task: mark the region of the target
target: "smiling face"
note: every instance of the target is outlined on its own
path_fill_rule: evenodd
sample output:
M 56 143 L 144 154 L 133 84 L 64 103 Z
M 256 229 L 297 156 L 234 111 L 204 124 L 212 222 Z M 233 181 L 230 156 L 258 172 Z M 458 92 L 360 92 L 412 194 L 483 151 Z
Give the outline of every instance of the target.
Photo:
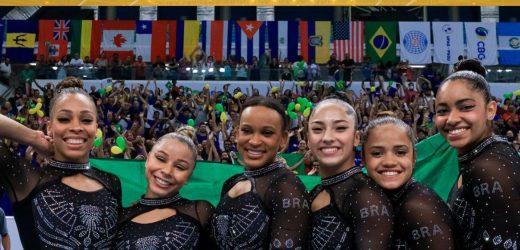
M 359 136 L 356 132 L 356 125 L 354 119 L 348 115 L 346 109 L 337 103 L 327 103 L 318 107 L 309 119 L 308 145 L 314 155 L 318 160 L 320 164 L 320 176 L 327 177 L 346 170 L 354 165 L 354 154 L 353 147 L 359 143 Z
M 438 130 L 446 139 L 449 144 L 462 154 L 470 150 L 480 142 L 491 135 L 492 130 L 488 123 L 495 116 L 496 110 L 496 102 L 491 101 L 487 104 L 482 93 L 471 88 L 470 83 L 466 80 L 459 79 L 448 81 L 442 85 L 438 92 L 436 100 L 436 111 L 435 122 Z
M 155 145 L 146 162 L 146 176 L 148 183 L 146 194 L 146 198 L 162 198 L 169 197 L 179 192 L 179 191 L 188 181 L 193 172 L 195 164 L 192 152 L 187 145 L 175 139 L 167 139 L 159 144 Z
M 249 106 L 241 113 L 238 133 L 236 137 L 237 148 L 242 156 L 246 169 L 257 169 L 274 162 L 278 150 L 287 143 L 288 133 L 282 130 L 283 124 L 282 118 L 278 112 L 270 108 L 262 106 Z
M 370 133 L 363 146 L 363 155 L 366 168 L 370 177 L 380 186 L 385 189 L 390 190 L 396 189 L 402 186 L 412 177 L 413 167 L 415 161 L 415 157 L 414 145 L 407 135 L 405 130 L 401 127 L 395 124 L 384 124 L 371 129 Z
M 51 117 L 47 133 L 54 139 L 54 159 L 60 161 L 78 163 L 84 163 L 88 162 L 89 152 L 92 147 L 97 128 L 96 109 L 93 103 L 87 96 L 80 94 L 69 94 L 58 100 L 55 104 L 51 113 Z

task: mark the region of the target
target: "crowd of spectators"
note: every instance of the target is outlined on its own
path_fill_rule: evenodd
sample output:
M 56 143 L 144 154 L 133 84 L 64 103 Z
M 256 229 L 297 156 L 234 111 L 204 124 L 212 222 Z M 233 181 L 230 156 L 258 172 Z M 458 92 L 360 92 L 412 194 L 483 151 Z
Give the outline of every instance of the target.
M 220 89 L 206 85 L 197 90 L 177 85 L 176 79 L 182 79 L 182 68 L 191 67 L 196 64 L 215 66 L 211 56 L 200 55 L 192 57 L 205 59 L 187 64 L 182 60 L 178 63 L 173 58 L 166 64 L 158 60 L 153 65 L 153 80 L 146 80 L 142 70 L 145 65 L 140 57 L 134 62 L 128 57 L 120 65 L 120 70 L 114 70 L 114 58 L 110 62 L 101 57 L 91 63 L 88 57 L 82 60 L 76 55 L 69 61 L 65 59 L 57 63 L 63 67 L 73 67 L 89 65 L 106 68 L 106 72 L 119 79 L 102 89 L 90 88 L 89 93 L 97 105 L 102 142 L 93 149 L 92 156 L 134 159 L 144 159 L 157 138 L 169 132 L 181 130 L 192 137 L 198 147 L 200 160 L 237 164 L 239 160 L 235 144 L 236 126 L 242 103 L 250 96 L 260 95 L 260 91 L 252 84 L 244 83 L 244 87 L 229 89 L 229 83 Z M 308 63 L 303 61 L 278 63 L 276 58 L 261 58 L 248 65 L 244 62 L 223 61 L 224 67 L 237 67 L 239 76 L 241 67 L 248 72 L 242 75 L 244 79 L 255 80 L 255 70 L 259 67 L 282 68 L 280 73 L 269 77 L 278 83 L 269 87 L 267 95 L 277 99 L 288 108 L 288 114 L 291 118 L 290 137 L 285 153 L 298 153 L 305 155 L 307 170 L 314 174 L 317 167 L 306 147 L 307 114 L 301 104 L 308 103 L 314 104 L 331 95 L 337 96 L 347 101 L 355 108 L 358 117 L 358 129 L 363 129 L 371 119 L 383 115 L 391 114 L 401 119 L 413 128 L 420 141 L 438 132 L 433 123 L 435 96 L 443 77 L 428 66 L 420 72 L 413 72 L 406 62 L 371 65 L 367 61 L 357 66 L 352 60 L 338 61 L 332 54 L 325 72 L 320 72 L 312 61 Z M 46 130 L 50 100 L 55 94 L 54 85 L 50 83 L 41 86 L 33 79 L 42 77 L 40 60 L 35 70 L 27 65 L 19 75 L 21 85 L 17 85 L 13 96 L 6 100 L 0 99 L 1 113 L 34 129 Z M 495 133 L 506 136 L 520 152 L 519 96 L 509 96 L 502 98 L 494 97 L 500 108 L 495 120 Z M 166 65 L 172 70 L 177 68 L 178 77 L 174 77 L 167 87 L 168 91 L 164 93 L 157 85 L 156 79 L 163 79 Z M 43 161 L 30 150 L 13 142 L 10 146 L 20 155 L 24 155 L 37 163 Z M 360 92 L 351 89 L 353 67 L 361 68 L 363 77 Z M 135 69 L 136 79 L 141 79 L 143 83 L 130 85 L 124 82 L 129 67 Z M 336 84 L 325 84 L 314 76 L 324 73 Z M 123 137 L 125 144 L 121 153 L 112 149 Z M 38 88 L 31 88 L 33 82 Z

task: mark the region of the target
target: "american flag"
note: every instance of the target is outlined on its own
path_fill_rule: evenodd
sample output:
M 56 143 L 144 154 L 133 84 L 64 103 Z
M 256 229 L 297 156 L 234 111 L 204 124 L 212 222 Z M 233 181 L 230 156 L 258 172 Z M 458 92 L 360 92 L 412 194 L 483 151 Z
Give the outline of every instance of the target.
M 364 54 L 364 23 L 361 21 L 355 21 L 351 22 L 343 21 L 338 22 L 334 22 L 333 26 L 334 46 L 334 51 L 337 57 L 340 61 L 345 59 L 345 54 L 348 53 L 349 57 L 353 59 L 357 63 L 363 62 Z
M 68 42 L 68 34 L 70 31 L 70 20 L 55 20 L 53 30 L 53 39 L 56 40 L 67 40 Z

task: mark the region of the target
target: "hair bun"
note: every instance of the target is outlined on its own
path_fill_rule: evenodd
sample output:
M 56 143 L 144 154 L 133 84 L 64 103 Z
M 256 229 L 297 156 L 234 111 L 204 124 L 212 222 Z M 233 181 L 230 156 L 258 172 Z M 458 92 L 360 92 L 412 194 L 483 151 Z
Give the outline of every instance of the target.
M 474 59 L 466 59 L 468 60 L 464 60 L 457 64 L 456 70 L 454 71 L 463 71 L 463 70 L 467 71 L 471 71 L 476 73 L 484 77 L 485 78 L 487 73 L 485 67 L 480 64 L 482 63 L 478 60 Z
M 83 89 L 83 83 L 81 79 L 74 77 L 70 76 L 65 78 L 56 86 L 57 91 L 60 92 L 64 89 L 71 88 L 76 88 Z

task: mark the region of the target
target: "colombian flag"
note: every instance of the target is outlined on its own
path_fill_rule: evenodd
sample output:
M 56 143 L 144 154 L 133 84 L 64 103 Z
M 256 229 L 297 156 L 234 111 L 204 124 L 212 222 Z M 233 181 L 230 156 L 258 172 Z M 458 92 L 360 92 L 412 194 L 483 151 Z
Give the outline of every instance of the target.
M 33 20 L 7 20 L 6 47 L 6 57 L 10 58 L 13 63 L 28 63 L 34 61 L 34 51 L 36 38 L 36 34 L 38 27 L 38 23 Z

